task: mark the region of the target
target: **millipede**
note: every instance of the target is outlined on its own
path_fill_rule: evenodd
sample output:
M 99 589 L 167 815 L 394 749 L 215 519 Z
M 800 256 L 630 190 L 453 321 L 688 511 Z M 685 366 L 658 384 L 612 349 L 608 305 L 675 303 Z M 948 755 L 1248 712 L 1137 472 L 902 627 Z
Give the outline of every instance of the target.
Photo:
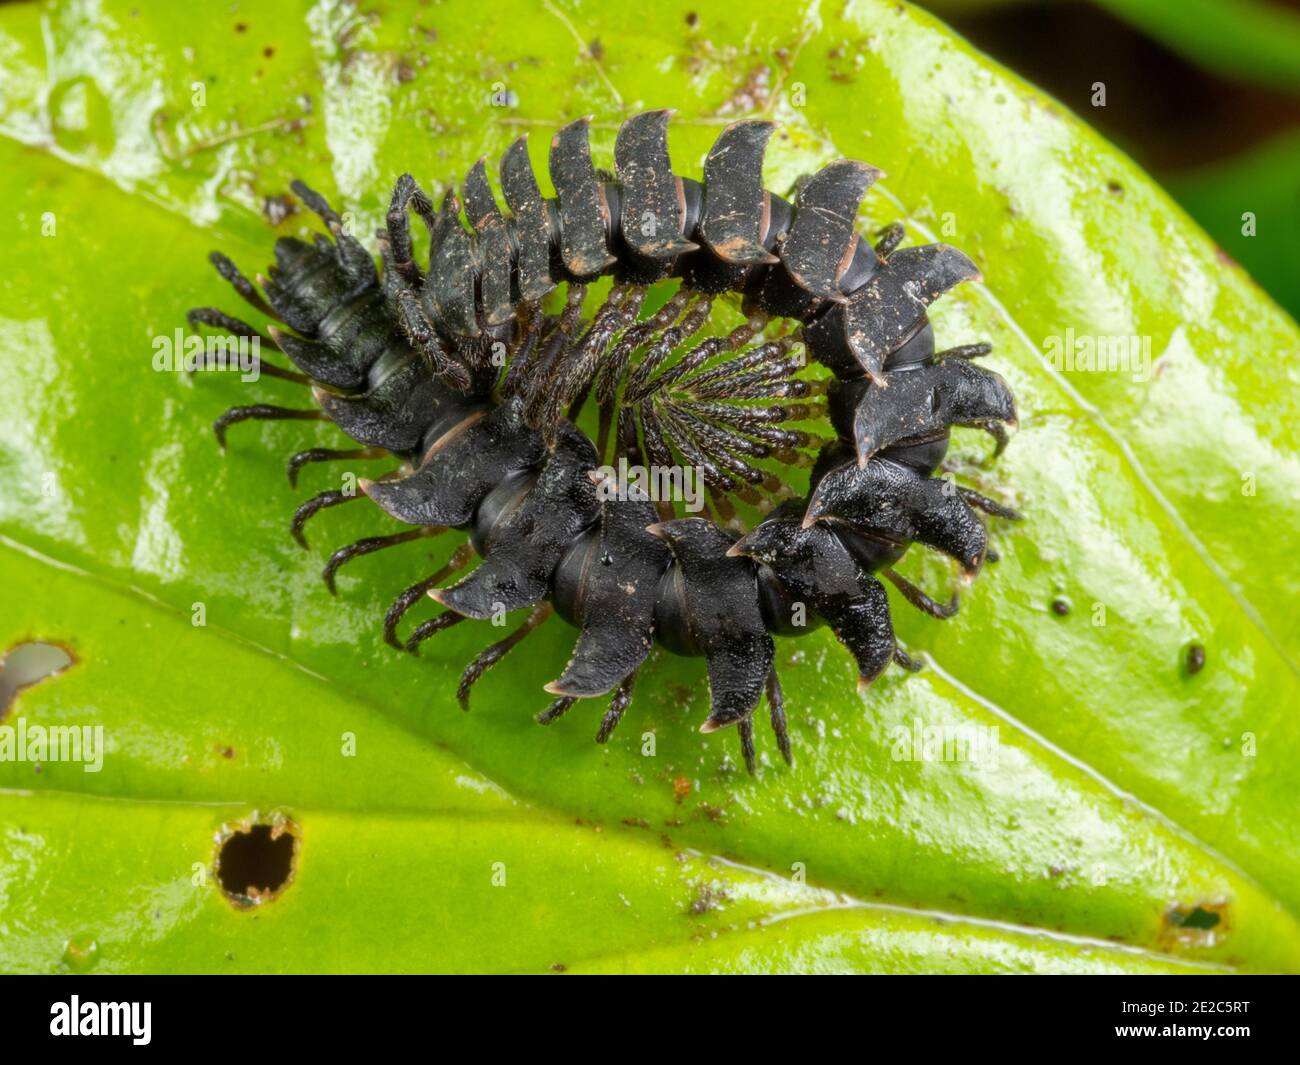
M 297 369 L 262 364 L 262 373 L 308 386 L 315 403 L 302 409 L 260 404 L 232 407 L 213 424 L 223 449 L 229 425 L 249 419 L 329 420 L 357 446 L 302 450 L 288 460 L 291 484 L 307 463 L 388 458 L 396 467 L 349 492 L 328 489 L 297 507 L 290 531 L 305 548 L 305 522 L 323 509 L 364 497 L 410 529 L 349 544 L 332 553 L 322 575 L 333 593 L 338 568 L 360 555 L 453 530 L 469 534 L 442 567 L 401 592 L 383 618 L 385 642 L 407 652 L 459 622 L 527 610 L 524 621 L 468 664 L 456 695 L 466 709 L 474 682 L 554 613 L 578 629 L 577 643 L 536 720 L 549 725 L 581 699 L 610 697 L 595 738 L 605 743 L 629 707 L 635 677 L 656 643 L 674 654 L 704 657 L 710 703 L 702 733 L 736 725 L 746 766 L 755 771 L 754 715 L 764 697 L 781 756 L 792 758 L 774 640 L 828 626 L 856 661 L 860 690 L 891 665 L 920 668 L 896 641 L 883 577 L 913 606 L 940 620 L 956 613 L 959 597 L 937 601 L 894 569 L 913 541 L 952 557 L 966 582 L 992 557 L 983 517 L 1017 519 L 1017 511 L 939 474 L 954 425 L 984 430 L 1000 455 L 1016 422 L 1015 400 L 1002 378 L 973 361 L 991 351 L 988 342 L 937 350 L 928 305 L 979 271 L 966 255 L 945 243 L 906 247 L 897 221 L 868 239 L 858 232 L 857 211 L 880 170 L 842 159 L 801 180 L 790 200 L 765 189 L 761 170 L 774 123 L 742 120 L 725 128 L 707 154 L 699 181 L 673 174 L 668 149 L 669 111 L 658 109 L 625 120 L 615 136 L 613 173 L 595 168 L 586 118 L 559 128 L 548 151 L 554 198 L 543 197 L 521 136 L 499 161 L 503 212 L 481 159 L 437 207 L 409 174 L 398 178 L 378 244 L 379 264 L 322 196 L 296 180 L 291 189 L 330 230 L 310 242 L 282 236 L 267 274 L 250 281 L 220 252 L 211 261 L 246 302 L 273 321 L 266 335 L 213 307 L 191 310 L 190 325 L 219 328 L 280 353 Z M 704 484 L 699 514 L 680 514 L 673 500 L 623 484 L 617 469 L 690 468 Z M 428 596 L 443 609 L 401 638 L 398 630 L 407 611 Z M 743 322 L 709 336 L 715 301 L 738 303 Z M 409 222 L 414 214 L 428 231 L 428 266 L 418 265 Z M 593 313 L 583 313 L 590 286 L 608 277 L 608 292 Z M 809 493 L 799 497 L 781 471 L 807 469 Z M 647 300 L 655 285 L 676 282 L 662 305 Z M 594 434 L 577 425 L 590 401 Z

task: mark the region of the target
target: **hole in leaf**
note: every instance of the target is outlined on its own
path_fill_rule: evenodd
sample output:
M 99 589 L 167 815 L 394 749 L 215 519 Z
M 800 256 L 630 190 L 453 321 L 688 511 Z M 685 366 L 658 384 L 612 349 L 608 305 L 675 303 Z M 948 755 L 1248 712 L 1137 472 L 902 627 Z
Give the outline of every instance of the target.
M 1182 928 L 1197 930 L 1207 930 L 1215 927 L 1221 922 L 1220 914 L 1201 906 L 1197 906 L 1189 910 L 1182 910 L 1176 909 L 1169 914 L 1170 923 Z
M 1163 942 L 1166 947 L 1177 945 L 1191 947 L 1211 947 L 1227 938 L 1232 929 L 1232 919 L 1229 900 L 1205 900 L 1191 904 L 1172 904 L 1165 910 Z
M 227 828 L 219 836 L 219 846 L 215 864 L 215 875 L 225 897 L 235 906 L 245 909 L 261 905 L 275 898 L 292 882 L 300 840 L 300 831 L 297 825 L 286 818 L 275 818 L 268 822 L 245 821 Z
M 37 642 L 22 642 L 11 647 L 0 661 L 0 720 L 4 720 L 8 715 L 17 696 L 21 691 L 66 670 L 75 660 L 68 650 L 56 644 Z

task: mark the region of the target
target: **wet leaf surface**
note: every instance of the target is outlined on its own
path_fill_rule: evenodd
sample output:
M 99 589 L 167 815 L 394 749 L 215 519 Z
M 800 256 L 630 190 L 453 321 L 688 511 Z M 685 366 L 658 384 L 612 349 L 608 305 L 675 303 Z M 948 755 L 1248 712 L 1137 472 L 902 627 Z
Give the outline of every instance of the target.
M 1135 167 L 1073 118 L 910 8 L 869 2 L 804 14 L 774 3 L 691 17 L 688 3 L 644 13 L 548 2 L 495 5 L 490 23 L 471 4 L 258 4 L 242 9 L 137 11 L 135 4 L 7 5 L 0 13 L 0 171 L 10 224 L 0 257 L 0 588 L 0 649 L 36 639 L 68 647 L 74 666 L 18 694 L 6 725 L 103 727 L 101 771 L 73 762 L 0 762 L 0 953 L 6 969 L 193 970 L 1001 970 L 1300 969 L 1300 781 L 1296 329 Z M 823 633 L 778 647 L 798 763 L 787 771 L 763 736 L 758 777 L 738 771 L 733 735 L 699 736 L 708 696 L 701 663 L 658 655 L 640 677 L 632 710 L 606 748 L 591 743 L 603 706 L 583 703 L 547 730 L 533 723 L 574 635 L 552 621 L 480 684 L 468 715 L 453 698 L 464 662 L 501 633 L 481 624 L 453 628 L 410 659 L 380 642 L 379 617 L 396 592 L 439 566 L 453 546 L 423 539 L 347 566 L 332 599 L 318 578 L 329 548 L 396 527 L 367 505 L 321 515 L 304 554 L 285 532 L 295 503 L 337 482 L 338 468 L 305 470 L 298 492 L 284 480 L 285 456 L 338 435 L 313 423 L 237 427 L 223 456 L 208 425 L 235 402 L 301 403 L 285 382 L 153 372 L 153 338 L 173 333 L 196 304 L 242 311 L 204 258 L 216 246 L 251 273 L 269 261 L 273 236 L 312 228 L 284 197 L 294 176 L 326 191 L 363 234 L 377 227 L 394 177 L 406 169 L 439 188 L 527 131 L 539 176 L 552 129 L 591 113 L 593 148 L 606 164 L 622 117 L 659 105 L 679 108 L 669 139 L 677 171 L 693 175 L 723 124 L 759 113 L 780 120 L 765 172 L 777 192 L 835 157 L 862 158 L 888 172 L 864 207 L 863 227 L 904 220 L 910 241 L 949 240 L 975 257 L 985 278 L 935 308 L 940 346 L 987 338 L 1020 403 L 1021 427 L 1001 461 L 985 466 L 986 441 L 960 433 L 951 452 L 959 477 L 1023 508 L 1027 521 L 993 527 L 998 553 L 950 622 L 935 622 L 894 603 L 901 640 L 929 664 L 915 677 L 892 672 L 859 698 L 847 655 Z M 212 873 L 223 832 L 286 816 L 301 830 L 290 881 L 262 906 L 234 906 Z M 1128 373 L 1052 365 L 1053 337 L 1138 337 Z M 990 741 L 979 761 L 906 758 L 917 730 L 949 726 Z M 938 594 L 953 574 L 915 551 L 905 570 Z M 1204 668 L 1185 668 L 1191 645 L 1204 648 Z

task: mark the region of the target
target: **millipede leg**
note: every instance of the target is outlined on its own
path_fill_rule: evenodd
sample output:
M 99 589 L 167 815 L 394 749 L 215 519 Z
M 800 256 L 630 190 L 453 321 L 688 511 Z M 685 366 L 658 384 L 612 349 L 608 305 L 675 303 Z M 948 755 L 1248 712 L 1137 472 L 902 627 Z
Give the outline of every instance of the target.
M 290 381 L 297 384 L 309 386 L 313 383 L 309 377 L 296 371 L 285 369 L 270 363 L 262 362 L 259 357 L 257 368 L 259 374 L 274 378 Z
M 431 576 L 412 585 L 403 591 L 389 607 L 384 620 L 384 641 L 398 650 L 410 650 L 397 638 L 396 629 L 405 613 L 417 602 L 421 600 L 431 588 L 438 586 L 449 576 L 463 568 L 470 562 L 474 554 L 472 545 L 467 542 L 460 545 L 443 566 Z
M 959 611 L 959 598 L 955 591 L 948 604 L 940 604 L 891 568 L 884 568 L 883 574 L 902 594 L 910 604 L 930 616 L 940 619 L 950 618 Z
M 549 725 L 562 716 L 576 703 L 578 697 L 566 696 L 556 698 L 544 711 L 536 715 L 535 720 L 542 725 Z
M 464 616 L 451 611 L 447 611 L 420 624 L 412 633 L 404 645 L 404 649 L 413 655 L 418 655 L 418 645 L 438 633 L 467 619 Z
M 756 755 L 752 716 L 741 719 L 736 727 L 740 738 L 742 754 L 748 772 L 752 775 L 756 772 Z
M 517 312 L 516 335 L 509 357 L 509 362 L 499 380 L 498 391 L 503 398 L 516 394 L 533 360 L 537 358 L 537 347 L 542 340 L 547 317 L 536 302 L 520 303 Z
M 598 457 L 603 461 L 607 454 L 610 432 L 614 418 L 614 407 L 612 403 L 600 403 L 596 444 Z
M 204 325 L 223 330 L 235 336 L 258 341 L 259 349 L 263 344 L 271 351 L 281 351 L 279 345 L 271 338 L 263 335 L 250 325 L 215 308 L 203 307 L 190 309 L 185 317 L 192 328 Z M 303 374 L 262 361 L 259 354 L 258 365 L 259 373 L 301 384 L 311 384 L 310 378 Z
M 716 382 L 760 367 L 769 362 L 773 351 L 772 345 L 759 345 L 710 369 L 703 369 L 705 363 L 718 355 L 737 351 L 751 340 L 765 327 L 767 319 L 764 315 L 755 314 L 725 337 L 717 337 L 706 340 L 667 373 L 679 377 L 689 374 L 689 380 L 683 387 L 695 394 L 699 394 L 699 390 Z M 782 346 L 781 351 L 788 350 L 796 341 L 787 338 L 773 343 Z
M 319 409 L 293 409 L 264 404 L 231 407 L 213 422 L 212 429 L 222 449 L 226 446 L 225 432 L 228 426 L 247 420 L 326 420 L 324 412 Z
M 471 377 L 465 367 L 449 356 L 420 304 L 415 288 L 396 271 L 385 276 L 392 279 L 386 283 L 386 291 L 391 296 L 400 327 L 413 348 L 421 354 L 430 370 L 457 390 L 468 389 Z
M 629 293 L 627 285 L 615 284 L 593 316 L 586 329 L 578 340 L 559 353 L 548 368 L 546 390 L 552 398 L 552 407 L 556 408 L 566 402 L 571 402 L 589 381 L 591 370 L 599 356 L 612 339 L 621 308 Z
M 563 349 L 567 341 L 567 335 L 556 326 L 552 325 L 538 336 L 527 351 L 512 361 L 500 390 L 503 397 L 519 396 L 525 404 L 525 412 L 527 416 L 528 404 L 535 404 L 536 380 L 545 375 L 546 369 Z
M 739 478 L 744 482 L 740 490 L 741 497 L 745 498 L 745 486 L 760 485 L 771 491 L 777 491 L 783 483 L 766 471 L 759 469 L 738 456 L 735 452 L 746 453 L 764 458 L 770 449 L 752 446 L 734 427 L 714 425 L 673 404 L 664 404 L 664 419 L 675 431 L 670 440 L 680 448 L 679 437 L 687 437 L 699 454 L 727 473 Z M 758 498 L 750 489 L 748 503 L 755 504 Z
M 962 345 L 940 351 L 933 356 L 933 361 L 938 362 L 952 358 L 967 360 L 986 356 L 992 352 L 992 344 L 988 342 L 981 342 Z
M 510 635 L 485 649 L 471 662 L 462 675 L 457 691 L 457 699 L 464 710 L 469 710 L 469 699 L 472 687 L 481 677 L 485 671 L 496 664 L 526 636 L 551 616 L 553 609 L 550 603 L 546 602 L 534 608 L 525 621 Z
M 629 327 L 610 351 L 599 370 L 596 381 L 596 398 L 602 405 L 613 402 L 632 354 L 640 347 L 650 343 L 663 331 L 675 323 L 689 303 L 691 292 L 682 288 L 663 307 L 645 320 Z
M 313 448 L 295 453 L 288 461 L 287 470 L 290 485 L 296 488 L 300 469 L 307 464 L 328 461 L 358 459 L 367 460 L 387 457 L 390 453 L 384 449 L 376 447 L 353 449 L 341 449 Z
M 701 367 L 718 356 L 736 351 L 754 337 L 763 325 L 763 318 L 755 316 L 726 336 L 710 338 L 688 352 L 675 364 L 655 376 L 646 386 L 646 395 L 656 394 L 681 381 L 681 389 L 697 397 L 726 394 L 731 384 L 721 384 L 751 368 L 770 362 L 770 355 L 787 351 L 793 342 L 785 340 L 769 345 L 761 345 L 745 355 L 727 360 L 719 366 L 707 371 L 701 371 Z M 804 365 L 801 361 L 788 370 L 767 366 L 759 370 L 759 379 L 765 380 L 774 374 L 794 373 Z
M 614 289 L 568 363 L 563 379 L 559 386 L 560 403 L 569 402 L 568 420 L 575 421 L 593 387 L 598 369 L 612 342 L 634 324 L 643 304 L 647 289 L 643 286 L 619 286 Z
M 901 222 L 894 221 L 877 232 L 877 242 L 874 249 L 878 257 L 884 261 L 901 242 L 905 235 L 905 229 Z
M 768 675 L 766 682 L 766 693 L 769 705 L 771 727 L 776 736 L 780 752 L 787 765 L 793 765 L 792 748 L 785 713 L 783 691 L 774 665 Z
M 193 327 L 204 325 L 225 330 L 233 335 L 259 339 L 259 343 L 275 351 L 281 350 L 273 339 L 263 335 L 247 323 L 212 307 L 200 307 L 189 310 L 186 315 L 187 322 Z
M 711 312 L 713 300 L 711 296 L 703 295 L 694 300 L 678 322 L 665 329 L 654 338 L 648 338 L 644 345 L 647 349 L 641 361 L 629 375 L 625 387 L 625 402 L 633 403 L 649 395 L 649 384 L 651 377 L 677 347 L 697 334 L 707 322 Z
M 913 658 L 902 648 L 896 644 L 892 654 L 893 660 L 895 663 L 907 671 L 913 673 L 920 672 L 923 668 L 923 664 L 918 660 Z
M 608 708 L 603 717 L 596 736 L 596 743 L 604 744 L 618 725 L 631 702 L 633 685 L 636 677 L 636 670 L 624 679 L 615 691 L 612 697 Z
M 338 570 L 346 563 L 356 558 L 385 548 L 425 537 L 437 535 L 446 531 L 446 526 L 423 526 L 393 534 L 365 538 L 335 550 L 331 555 L 322 572 L 322 577 L 332 596 L 337 594 L 335 579 Z
M 584 389 L 571 402 L 565 416 L 568 421 L 576 423 L 581 414 L 583 408 L 589 395 L 589 389 Z
M 221 277 L 231 284 L 242 298 L 257 310 L 271 318 L 278 317 L 252 283 L 243 275 L 229 258 L 219 252 L 213 251 L 209 257 Z
M 407 650 L 397 636 L 397 627 L 405 613 L 431 589 L 439 583 L 437 574 L 415 583 L 402 591 L 388 608 L 384 618 L 383 637 L 386 643 L 398 650 Z
M 391 267 L 397 271 L 412 285 L 417 285 L 421 282 L 420 270 L 413 260 L 412 243 L 410 234 L 408 208 L 416 211 L 431 232 L 434 226 L 434 210 L 432 201 L 409 174 L 402 174 L 396 183 L 386 218 L 386 227 L 392 251 Z
M 642 453 L 638 442 L 635 419 L 630 408 L 625 407 L 620 409 L 618 417 L 618 439 L 616 449 L 617 453 L 626 456 L 630 466 L 643 465 Z
M 759 346 L 753 350 L 771 353 L 773 359 L 767 365 L 747 372 L 721 376 L 709 384 L 700 386 L 692 379 L 683 386 L 694 398 L 703 400 L 716 399 L 734 400 L 741 399 L 803 398 L 825 394 L 819 382 L 792 379 L 805 365 L 800 354 L 781 358 L 782 353 L 788 350 L 785 340 Z
M 588 286 L 581 284 L 571 284 L 566 294 L 566 303 L 554 332 L 542 350 L 544 361 L 539 359 L 536 367 L 530 367 L 531 372 L 525 382 L 525 419 L 531 428 L 548 427 L 548 412 L 554 396 L 557 370 L 563 365 L 574 333 L 580 323 L 582 309 Z
M 306 550 L 308 546 L 303 530 L 306 522 L 321 510 L 342 504 L 352 500 L 366 498 L 358 493 L 346 493 L 340 490 L 335 489 L 323 492 L 302 503 L 295 511 L 290 528 L 291 536 Z
M 1022 520 L 1022 515 L 1014 509 L 982 495 L 969 488 L 958 486 L 957 491 L 959 496 L 972 506 L 993 516 L 1016 521 Z
M 630 465 L 640 466 L 645 464 L 637 438 L 637 422 L 636 411 L 640 412 L 641 431 L 645 439 L 645 453 L 652 464 L 667 467 L 673 465 L 673 457 L 666 444 L 652 405 L 648 401 L 635 408 L 623 406 L 619 412 L 619 441 L 616 452 L 626 456 Z M 676 517 L 676 508 L 672 500 L 661 496 L 652 500 L 660 521 L 670 521 Z
M 330 227 L 341 225 L 342 220 L 330 205 L 324 196 L 312 189 L 299 179 L 290 183 L 290 189 L 303 203 L 310 210 L 323 220 Z

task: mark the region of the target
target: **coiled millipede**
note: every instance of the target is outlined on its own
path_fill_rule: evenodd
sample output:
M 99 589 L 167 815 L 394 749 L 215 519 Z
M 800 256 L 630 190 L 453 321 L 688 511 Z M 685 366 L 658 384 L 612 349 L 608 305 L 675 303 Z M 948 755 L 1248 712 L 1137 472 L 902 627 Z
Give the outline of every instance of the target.
M 362 495 L 329 490 L 302 504 L 293 518 L 294 534 L 320 509 L 364 497 L 412 529 L 347 545 L 330 556 L 325 581 L 352 557 L 453 528 L 470 534 L 444 567 L 403 591 L 386 614 L 385 639 L 407 651 L 454 623 L 529 608 L 525 622 L 470 663 L 457 694 L 464 706 L 475 681 L 554 611 L 581 630 L 572 657 L 546 691 L 556 698 L 537 720 L 553 722 L 578 700 L 613 694 L 596 736 L 603 743 L 627 710 L 636 673 L 657 641 L 672 653 L 704 656 L 711 697 L 703 732 L 737 724 L 746 765 L 754 767 L 753 715 L 764 694 L 781 753 L 791 757 L 773 639 L 828 625 L 856 660 L 861 686 L 890 664 L 915 665 L 896 642 L 881 573 L 911 604 L 940 619 L 958 608 L 932 599 L 893 569 L 913 540 L 947 554 L 972 578 L 988 555 L 986 528 L 976 511 L 1014 519 L 1014 510 L 937 476 L 954 425 L 985 429 L 1003 449 L 1016 407 L 1005 381 L 971 361 L 990 347 L 975 343 L 936 353 L 927 305 L 978 271 L 964 254 L 944 244 L 900 248 L 901 225 L 887 226 L 874 246 L 856 231 L 856 211 L 879 171 L 860 162 L 836 161 L 800 184 L 795 204 L 762 188 L 762 162 L 773 124 L 749 120 L 726 127 L 704 161 L 702 182 L 673 175 L 667 147 L 668 111 L 631 117 L 616 134 L 614 176 L 597 173 L 589 150 L 587 119 L 564 126 L 550 144 L 550 174 L 558 198 L 543 198 L 521 137 L 501 158 L 500 183 L 510 213 L 500 210 L 481 160 L 438 210 L 408 174 L 398 179 L 379 245 L 383 271 L 321 196 L 296 181 L 293 190 L 328 225 L 333 239 L 279 239 L 275 264 L 256 287 L 218 252 L 212 261 L 248 303 L 293 331 L 272 326 L 260 343 L 285 355 L 298 371 L 264 365 L 262 372 L 310 385 L 317 405 L 299 410 L 260 404 L 231 408 L 213 426 L 224 447 L 227 426 L 245 419 L 329 419 L 359 446 L 342 450 L 313 448 L 290 458 L 290 480 L 310 461 L 396 457 L 400 468 L 360 484 Z M 611 480 L 608 463 L 697 470 L 707 488 L 707 516 L 679 516 L 673 503 Z M 747 320 L 722 335 L 703 336 L 716 297 L 736 293 Z M 427 594 L 446 608 L 400 641 L 396 628 L 407 610 Z M 189 319 L 252 338 L 253 327 L 209 307 Z M 409 225 L 413 212 L 429 231 L 429 267 L 416 265 Z M 811 466 L 809 495 L 797 498 L 778 471 L 784 466 Z M 584 317 L 588 285 L 608 275 L 613 285 L 597 310 Z M 677 290 L 651 314 L 646 303 L 651 286 L 674 279 Z M 588 399 L 599 408 L 595 440 L 575 424 Z M 799 426 L 825 416 L 835 434 L 824 437 Z M 830 370 L 830 378 L 799 376 L 810 360 Z M 547 311 L 546 298 L 565 285 L 563 306 Z M 469 566 L 476 551 L 483 561 L 453 584 L 443 582 Z M 747 531 L 736 503 L 759 516 Z

